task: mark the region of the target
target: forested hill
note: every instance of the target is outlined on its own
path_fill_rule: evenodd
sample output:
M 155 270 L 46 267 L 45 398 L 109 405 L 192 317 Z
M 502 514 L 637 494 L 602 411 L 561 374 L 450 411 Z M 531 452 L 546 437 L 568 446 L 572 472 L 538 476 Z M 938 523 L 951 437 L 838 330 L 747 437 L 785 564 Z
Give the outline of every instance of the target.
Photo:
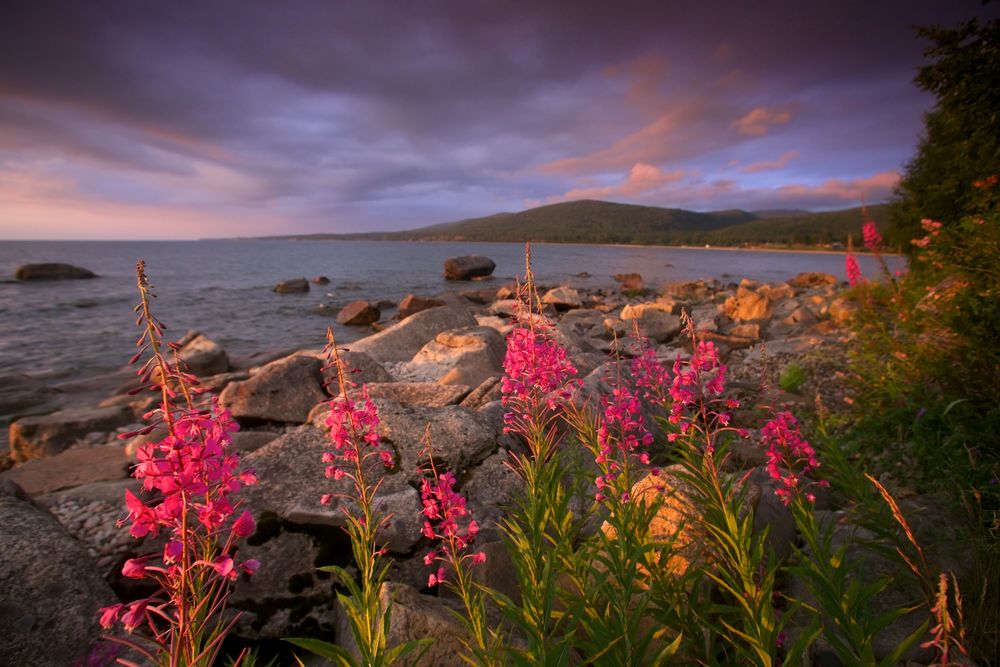
M 543 206 L 516 213 L 501 213 L 398 232 L 377 232 L 360 234 L 314 234 L 282 238 L 441 241 L 533 242 L 619 244 L 684 244 L 732 246 L 743 245 L 827 245 L 833 243 L 846 243 L 849 233 L 859 240 L 863 214 L 859 208 L 817 213 L 802 211 L 771 211 L 756 213 L 739 210 L 704 212 L 587 200 L 580 200 Z M 869 207 L 868 211 L 882 230 L 886 228 L 886 204 Z

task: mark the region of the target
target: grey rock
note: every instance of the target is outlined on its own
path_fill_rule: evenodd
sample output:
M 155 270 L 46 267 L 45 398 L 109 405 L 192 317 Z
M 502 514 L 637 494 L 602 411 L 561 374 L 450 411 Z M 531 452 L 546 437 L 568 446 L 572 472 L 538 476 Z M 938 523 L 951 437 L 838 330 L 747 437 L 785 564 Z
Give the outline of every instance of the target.
M 338 352 L 343 366 L 348 373 L 347 380 L 359 386 L 363 384 L 388 383 L 394 380 L 393 376 L 380 364 L 369 355 L 364 353 L 350 350 L 343 350 Z M 335 365 L 330 365 L 323 368 L 323 382 L 328 394 L 335 396 L 340 394 L 338 374 Z
M 32 495 L 42 494 L 101 481 L 125 479 L 128 475 L 129 461 L 122 443 L 102 446 L 90 447 L 74 447 L 48 458 L 27 461 L 0 474 L 0 478 L 10 479 Z
M 220 396 L 220 402 L 238 418 L 249 418 L 282 422 L 301 423 L 305 422 L 312 407 L 327 398 L 322 389 L 320 369 L 322 364 L 317 358 L 300 355 L 294 355 L 268 364 L 246 381 L 229 383 Z
M 427 407 L 442 407 L 460 402 L 470 392 L 470 387 L 465 385 L 444 385 L 433 382 L 390 382 L 388 383 L 370 383 L 366 385 L 368 394 L 372 399 L 387 399 L 405 405 Z
M 404 373 L 415 378 L 433 380 L 443 384 L 459 384 L 476 387 L 487 378 L 502 373 L 502 366 L 505 349 L 504 339 L 497 330 L 491 327 L 472 326 L 441 332 L 417 352 L 406 366 Z
M 452 257 L 445 260 L 444 265 L 444 277 L 448 280 L 470 280 L 474 278 L 491 276 L 496 266 L 494 261 L 484 256 L 472 255 L 470 256 Z
M 582 307 L 583 303 L 579 293 L 576 289 L 568 286 L 562 286 L 551 289 L 542 296 L 542 302 L 553 306 L 558 310 L 563 311 Z
M 28 667 L 71 665 L 75 659 L 84 657 L 100 637 L 99 609 L 118 601 L 81 544 L 70 536 L 49 512 L 32 503 L 7 492 L 0 494 L 0 587 L 0 650 L 4 664 Z
M 469 308 L 458 306 L 444 306 L 426 310 L 411 316 L 382 331 L 350 344 L 350 350 L 365 353 L 380 363 L 409 361 L 421 348 L 443 331 L 460 327 L 476 325 L 476 321 Z
M 47 415 L 26 417 L 11 423 L 9 431 L 10 446 L 14 459 L 20 461 L 51 456 L 67 449 L 81 438 L 92 432 L 109 432 L 132 421 L 134 417 L 130 410 L 122 406 L 103 408 L 84 408 L 60 411 Z
M 229 358 L 224 349 L 216 342 L 201 334 L 197 334 L 179 350 L 179 356 L 190 368 L 193 373 L 198 376 L 210 376 L 225 373 L 230 370 Z
M 431 308 L 445 305 L 444 301 L 438 299 L 423 297 L 419 297 L 412 294 L 408 294 L 398 303 L 398 311 L 395 318 L 401 320 L 417 313 Z
M 34 412 L 45 411 L 46 407 L 51 405 L 52 400 L 56 394 L 54 390 L 38 380 L 26 375 L 10 374 L 0 376 L 0 415 L 24 414 L 26 412 Z

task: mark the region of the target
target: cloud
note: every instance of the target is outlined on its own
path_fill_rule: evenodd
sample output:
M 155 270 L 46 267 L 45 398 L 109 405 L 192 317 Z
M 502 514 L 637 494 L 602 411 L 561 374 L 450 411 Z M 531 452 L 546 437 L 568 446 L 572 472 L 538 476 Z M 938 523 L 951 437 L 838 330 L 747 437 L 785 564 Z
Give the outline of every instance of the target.
M 783 125 L 789 123 L 792 117 L 790 112 L 772 109 L 762 106 L 758 106 L 732 123 L 731 127 L 735 128 L 741 136 L 758 137 L 768 134 L 770 128 L 777 125 Z
M 799 156 L 799 151 L 795 150 L 783 153 L 777 160 L 757 162 L 745 166 L 740 170 L 745 173 L 754 173 L 764 171 L 780 170 L 787 166 L 788 163 Z
M 548 198 L 547 203 L 584 199 L 605 199 L 636 198 L 641 197 L 659 189 L 668 184 L 677 182 L 684 178 L 686 174 L 683 170 L 677 170 L 666 172 L 656 166 L 644 163 L 636 163 L 629 171 L 627 176 L 619 183 L 607 186 L 583 188 L 574 188 L 562 195 Z

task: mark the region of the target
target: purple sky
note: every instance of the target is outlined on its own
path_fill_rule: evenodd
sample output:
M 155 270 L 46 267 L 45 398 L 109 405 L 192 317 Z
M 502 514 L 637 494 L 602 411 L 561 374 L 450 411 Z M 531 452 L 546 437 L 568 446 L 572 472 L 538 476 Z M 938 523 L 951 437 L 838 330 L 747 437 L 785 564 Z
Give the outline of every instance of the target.
M 885 200 L 917 143 L 922 114 L 934 100 L 911 84 L 925 47 L 911 26 L 995 16 L 999 7 L 974 0 L 812 1 L 486 2 L 321 2 L 93 2 L 24 0 L 6 5 L 0 23 L 0 239 L 191 238 L 401 229 L 584 197 L 692 209 L 840 208 Z

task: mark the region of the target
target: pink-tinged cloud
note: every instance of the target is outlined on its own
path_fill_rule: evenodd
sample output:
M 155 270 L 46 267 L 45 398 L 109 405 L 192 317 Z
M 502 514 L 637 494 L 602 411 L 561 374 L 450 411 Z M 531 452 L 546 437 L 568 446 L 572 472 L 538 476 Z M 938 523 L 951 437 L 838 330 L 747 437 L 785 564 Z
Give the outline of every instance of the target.
M 688 174 L 680 169 L 670 172 L 666 172 L 656 166 L 644 163 L 636 163 L 630 170 L 625 179 L 619 183 L 609 186 L 571 189 L 563 195 L 547 198 L 546 203 L 554 203 L 560 201 L 587 199 L 602 199 L 637 198 L 657 190 L 669 184 L 678 182 Z
M 799 151 L 794 150 L 786 152 L 776 159 L 771 161 L 763 161 L 750 164 L 742 168 L 741 171 L 747 173 L 754 173 L 764 171 L 780 170 L 787 166 L 789 162 L 795 159 L 800 155 Z
M 766 135 L 772 126 L 788 124 L 792 117 L 790 112 L 775 110 L 760 106 L 754 108 L 747 114 L 733 122 L 731 126 L 744 136 L 757 137 Z
M 894 170 L 882 172 L 866 178 L 848 179 L 830 179 L 819 185 L 803 185 L 797 184 L 781 186 L 776 189 L 776 194 L 783 199 L 794 200 L 827 199 L 861 203 L 885 200 L 890 196 L 894 187 L 899 183 L 900 173 Z

